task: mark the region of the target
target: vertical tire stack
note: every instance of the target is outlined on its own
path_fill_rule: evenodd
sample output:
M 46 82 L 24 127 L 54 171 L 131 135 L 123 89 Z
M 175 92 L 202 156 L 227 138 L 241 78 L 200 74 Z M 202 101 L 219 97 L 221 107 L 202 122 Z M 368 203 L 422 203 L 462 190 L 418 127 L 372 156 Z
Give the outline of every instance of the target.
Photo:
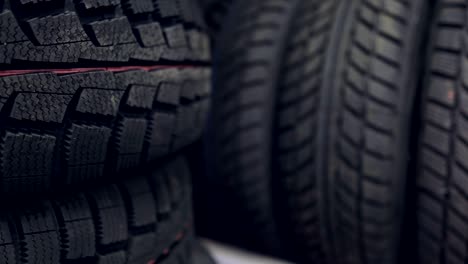
M 191 188 L 191 175 L 183 150 L 201 137 L 210 105 L 210 49 L 199 8 L 194 0 L 77 0 L 26 1 L 18 0 L 0 0 L 0 193 L 3 202 L 0 206 L 0 263 L 11 264 L 40 263 L 48 264 L 71 263 L 119 264 L 164 263 L 211 263 L 202 250 L 196 248 L 192 221 Z
M 256 2 L 239 0 L 233 2 L 216 43 L 212 118 L 207 138 L 208 174 L 210 183 L 205 191 L 220 199 L 206 206 L 221 213 L 211 214 L 205 218 L 212 221 L 206 233 L 250 248 L 285 257 L 303 263 L 466 263 L 466 196 L 466 156 L 465 123 L 466 55 L 465 47 L 467 0 L 404 1 L 400 0 L 304 1 L 273 0 Z M 220 6 L 226 2 L 218 1 L 214 6 Z

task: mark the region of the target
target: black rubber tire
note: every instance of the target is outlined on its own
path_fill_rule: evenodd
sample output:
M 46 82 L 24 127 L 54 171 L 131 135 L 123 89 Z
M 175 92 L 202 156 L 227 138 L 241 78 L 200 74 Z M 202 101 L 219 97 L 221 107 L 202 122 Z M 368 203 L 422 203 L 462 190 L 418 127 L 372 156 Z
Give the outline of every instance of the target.
M 214 81 L 213 116 L 209 136 L 211 143 L 208 151 L 214 175 L 213 179 L 223 188 L 227 184 L 228 190 L 218 189 L 218 195 L 225 198 L 229 205 L 225 205 L 222 199 L 212 201 L 220 201 L 220 208 L 230 208 L 234 210 L 225 215 L 225 220 L 231 228 L 219 234 L 229 234 L 240 244 L 274 254 L 280 253 L 281 245 L 273 215 L 272 192 L 270 185 L 271 164 L 270 159 L 274 102 L 276 85 L 284 49 L 284 43 L 290 27 L 290 20 L 299 1 L 277 0 L 268 0 L 264 1 L 237 1 L 232 8 L 224 30 L 221 35 L 216 47 L 220 47 L 215 54 L 214 63 L 215 72 Z M 243 215 L 241 219 L 233 215 Z
M 209 39 L 200 29 L 200 14 L 194 14 L 192 10 L 199 10 L 191 6 L 197 1 L 189 0 L 134 0 L 110 1 L 100 0 L 94 1 L 82 0 L 24 1 L 2 0 L 0 4 L 0 56 L 0 67 L 7 65 L 13 65 L 19 67 L 31 67 L 35 61 L 38 67 L 53 64 L 72 64 L 87 65 L 105 62 L 126 63 L 133 61 L 144 61 L 153 63 L 162 60 L 174 61 L 193 60 L 207 61 L 209 57 Z
M 54 198 L 26 202 L 27 205 L 10 204 L 11 209 L 3 207 L 0 219 L 0 263 L 7 264 L 32 263 L 42 264 L 76 263 L 103 264 L 182 263 L 191 264 L 191 249 L 193 241 L 190 172 L 184 158 L 178 157 L 163 166 L 150 172 L 139 171 L 133 179 L 101 187 L 97 189 Z
M 467 74 L 468 59 L 466 49 L 466 40 L 468 24 L 467 6 L 468 1 L 439 0 L 436 5 L 434 11 L 434 23 L 432 28 L 431 41 L 423 88 L 421 123 L 421 131 L 419 137 L 419 158 L 417 180 L 418 193 L 416 202 L 419 263 L 465 263 L 468 251 L 466 246 L 468 230 L 468 159 L 468 83 Z
M 422 56 L 420 49 L 426 31 L 429 2 L 421 0 L 411 1 L 377 1 L 363 0 L 341 1 L 303 1 L 295 14 L 284 12 L 284 6 L 292 6 L 294 1 L 271 0 L 258 3 L 242 0 L 233 8 L 215 57 L 212 147 L 214 177 L 220 186 L 228 185 L 228 191 L 217 193 L 221 197 L 225 197 L 230 218 L 234 215 L 244 215 L 231 222 L 233 233 L 241 243 L 248 244 L 252 235 L 269 251 L 277 253 L 282 240 L 296 261 L 310 263 L 325 261 L 324 253 L 329 263 L 398 263 L 404 212 L 404 204 L 409 154 L 410 125 L 419 77 L 419 66 Z
M 426 36 L 431 1 L 426 0 L 404 1 L 393 0 L 385 1 L 357 1 L 338 1 L 327 58 L 324 64 L 325 71 L 320 86 L 320 101 L 318 105 L 318 134 L 315 154 L 317 167 L 319 200 L 320 216 L 320 229 L 331 263 L 404 263 L 409 260 L 403 252 L 403 246 L 415 246 L 405 244 L 404 230 L 407 183 L 412 180 L 409 174 L 410 142 L 412 135 L 411 123 L 418 90 L 420 68 L 424 57 L 423 41 Z
M 81 184 L 112 177 L 116 174 L 162 157 L 183 147 L 199 139 L 203 130 L 209 105 L 210 85 L 210 70 L 206 68 L 189 67 L 183 68 L 170 67 L 166 69 L 113 71 L 103 70 L 65 74 L 46 71 L 42 73 L 24 74 L 0 77 L 2 99 L 0 115 L 0 189 L 3 194 L 10 194 L 51 191 L 66 187 L 77 188 Z

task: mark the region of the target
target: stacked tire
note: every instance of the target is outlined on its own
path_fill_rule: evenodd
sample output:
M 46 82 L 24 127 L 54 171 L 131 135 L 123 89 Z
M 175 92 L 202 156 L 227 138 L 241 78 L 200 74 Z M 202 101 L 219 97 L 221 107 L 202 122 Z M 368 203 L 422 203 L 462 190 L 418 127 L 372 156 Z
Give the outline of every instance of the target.
M 93 263 L 97 264 L 186 263 L 212 263 L 195 242 L 192 219 L 191 174 L 183 150 L 201 137 L 210 103 L 210 46 L 199 7 L 195 1 L 185 0 L 74 1 L 68 0 L 32 1 L 0 0 L 0 193 L 3 202 L 0 206 L 0 263 L 12 264 L 33 263 Z
M 171 258 L 181 258 L 182 263 L 192 263 L 184 258 L 190 258 L 191 253 L 188 248 L 193 235 L 191 228 L 190 174 L 183 158 L 179 157 L 163 167 L 149 171 L 141 171 L 131 179 L 87 191 L 35 202 L 28 201 L 23 207 L 3 210 L 1 224 L 2 254 L 0 263 L 65 263 L 76 261 L 91 263 L 138 263 L 163 262 Z

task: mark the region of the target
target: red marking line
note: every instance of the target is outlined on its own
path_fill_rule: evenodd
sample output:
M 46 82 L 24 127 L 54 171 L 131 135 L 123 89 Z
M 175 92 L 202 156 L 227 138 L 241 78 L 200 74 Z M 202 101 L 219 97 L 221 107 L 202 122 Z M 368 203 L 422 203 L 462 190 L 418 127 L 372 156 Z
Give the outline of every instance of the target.
M 155 66 L 132 66 L 110 67 L 97 67 L 81 68 L 59 69 L 42 69 L 20 70 L 8 70 L 0 71 L 0 77 L 37 73 L 51 72 L 57 74 L 69 74 L 86 72 L 97 71 L 103 71 L 118 72 L 134 70 L 139 70 L 150 71 L 160 69 L 176 68 L 180 68 L 191 67 L 190 65 L 176 65 L 172 66 L 168 65 L 159 65 Z

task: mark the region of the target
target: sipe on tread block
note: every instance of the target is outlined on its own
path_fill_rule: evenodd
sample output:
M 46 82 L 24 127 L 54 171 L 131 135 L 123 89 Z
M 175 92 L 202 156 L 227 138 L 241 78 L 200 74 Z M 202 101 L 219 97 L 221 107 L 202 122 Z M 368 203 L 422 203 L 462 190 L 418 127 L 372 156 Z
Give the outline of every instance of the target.
M 170 259 L 175 258 L 185 263 L 191 263 L 192 224 L 190 191 L 186 191 L 176 200 L 172 201 L 170 210 L 163 218 L 159 217 L 155 189 L 162 189 L 172 192 L 167 184 L 170 178 L 176 178 L 184 191 L 190 189 L 190 175 L 180 173 L 180 169 L 174 166 L 188 166 L 183 158 L 178 157 L 166 165 L 151 172 L 139 172 L 138 176 L 117 185 L 113 184 L 93 190 L 69 195 L 17 206 L 12 210 L 8 209 L 4 210 L 0 219 L 0 262 L 5 264 L 32 263 L 56 264 L 63 263 L 80 263 L 101 264 L 108 263 L 135 264 L 155 262 L 162 263 L 171 263 Z M 154 180 L 160 177 L 164 178 L 157 187 Z

